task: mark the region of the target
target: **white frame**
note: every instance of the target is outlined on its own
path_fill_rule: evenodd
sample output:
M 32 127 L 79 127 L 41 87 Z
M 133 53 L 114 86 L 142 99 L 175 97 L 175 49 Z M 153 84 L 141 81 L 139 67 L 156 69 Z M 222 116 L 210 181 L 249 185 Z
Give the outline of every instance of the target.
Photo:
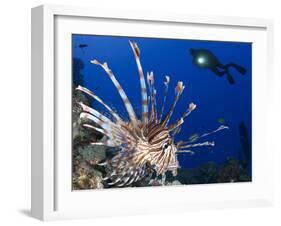
M 184 202 L 179 202 L 173 201 L 175 205 L 169 208 L 160 206 L 164 203 L 159 203 L 157 208 L 146 208 L 140 205 L 132 205 L 115 211 L 102 209 L 99 211 L 89 209 L 83 210 L 58 210 L 55 208 L 57 199 L 55 167 L 56 163 L 54 132 L 57 124 L 55 116 L 55 78 L 54 80 L 55 66 L 54 58 L 55 52 L 55 21 L 55 16 L 61 16 L 82 17 L 94 19 L 97 18 L 101 19 L 106 18 L 113 21 L 118 19 L 124 20 L 168 23 L 195 24 L 246 27 L 250 28 L 265 29 L 267 44 L 266 42 L 267 61 L 266 63 L 268 84 L 266 88 L 272 84 L 273 78 L 272 70 L 273 42 L 273 22 L 270 20 L 246 18 L 228 17 L 186 15 L 178 14 L 162 14 L 150 12 L 140 12 L 92 9 L 86 8 L 47 5 L 32 8 L 32 203 L 32 216 L 44 220 L 101 216 L 110 216 L 115 215 L 167 211 L 175 211 L 191 209 L 239 207 L 240 206 L 252 206 L 267 205 L 273 202 L 273 189 L 272 180 L 270 177 L 259 193 L 252 197 L 228 201 L 220 200 L 216 202 L 207 201 L 193 201 L 191 206 Z M 265 158 L 269 160 L 264 164 L 268 171 L 273 170 L 272 165 L 272 150 L 266 148 Z M 147 193 L 151 193 L 146 187 L 145 190 L 135 189 L 127 190 L 127 194 L 141 196 L 142 192 Z M 183 192 L 187 187 L 178 187 L 176 191 L 169 188 L 160 191 L 166 193 L 166 195 L 172 195 L 176 192 Z M 223 188 L 210 185 L 212 190 L 223 192 Z M 114 194 L 121 190 L 113 190 Z M 99 196 L 106 196 L 99 192 Z M 169 204 L 173 203 L 170 199 Z

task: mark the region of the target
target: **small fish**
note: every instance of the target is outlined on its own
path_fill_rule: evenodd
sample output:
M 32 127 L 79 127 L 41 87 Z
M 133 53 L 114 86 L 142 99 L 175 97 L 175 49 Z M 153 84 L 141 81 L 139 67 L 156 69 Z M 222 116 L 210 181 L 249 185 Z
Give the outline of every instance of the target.
M 216 75 L 220 77 L 221 77 L 225 74 L 226 74 L 228 82 L 231 84 L 235 84 L 235 81 L 233 77 L 230 73 L 229 68 L 232 67 L 236 69 L 239 73 L 243 75 L 247 72 L 245 68 L 241 66 L 231 62 L 227 64 L 222 64 L 219 60 L 210 50 L 204 49 L 190 49 L 190 54 L 192 55 L 194 64 L 199 67 L 201 68 L 205 68 L 209 69 Z
M 78 47 L 82 49 L 88 47 L 88 45 L 86 44 L 79 44 Z
M 198 136 L 200 135 L 196 133 L 196 134 L 191 135 L 188 139 L 189 142 L 194 142 L 198 140 L 200 136 Z
M 218 121 L 220 124 L 225 124 L 225 119 L 223 118 L 219 118 Z

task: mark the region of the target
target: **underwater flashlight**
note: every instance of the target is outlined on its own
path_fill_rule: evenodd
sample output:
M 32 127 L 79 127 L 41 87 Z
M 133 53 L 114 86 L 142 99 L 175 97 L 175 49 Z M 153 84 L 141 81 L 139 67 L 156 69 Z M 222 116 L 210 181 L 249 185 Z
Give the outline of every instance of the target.
M 205 62 L 205 58 L 203 57 L 199 57 L 197 60 L 198 63 L 200 64 L 204 64 Z

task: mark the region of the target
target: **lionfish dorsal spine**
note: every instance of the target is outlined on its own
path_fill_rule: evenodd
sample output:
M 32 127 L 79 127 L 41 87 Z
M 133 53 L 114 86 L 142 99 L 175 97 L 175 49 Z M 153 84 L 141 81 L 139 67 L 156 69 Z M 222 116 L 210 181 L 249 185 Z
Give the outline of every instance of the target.
M 156 90 L 154 84 L 154 75 L 152 71 L 147 73 L 147 82 L 149 86 L 150 95 L 151 101 L 151 110 L 150 121 L 157 121 L 157 117 L 156 100 Z
M 101 66 L 108 75 L 116 88 L 124 104 L 129 116 L 131 122 L 135 125 L 136 125 L 138 121 L 134 110 L 125 92 L 116 78 L 106 63 L 101 64 L 100 62 L 96 60 L 92 60 L 91 63 L 94 64 Z
M 170 132 L 176 129 L 180 126 L 181 126 L 184 121 L 185 118 L 194 110 L 195 110 L 196 106 L 194 103 L 190 103 L 187 110 L 184 112 L 181 118 L 171 125 L 170 125 L 168 129 Z
M 171 107 L 170 108 L 170 109 L 166 116 L 161 123 L 162 123 L 162 125 L 166 126 L 168 124 L 171 117 L 174 111 L 174 110 L 179 98 L 183 91 L 185 87 L 181 81 L 179 81 L 176 86 L 175 89 L 175 94 L 173 102 Z
M 159 121 L 163 120 L 162 119 L 162 118 L 164 111 L 167 98 L 169 87 L 170 78 L 169 76 L 165 76 L 165 80 L 164 83 L 165 87 L 164 92 L 164 96 L 162 105 L 161 112 L 159 117 Z
M 145 124 L 149 123 L 148 122 L 148 102 L 146 85 L 143 71 L 140 60 L 140 51 L 136 43 L 131 41 L 129 41 L 131 47 L 133 51 L 136 62 L 137 65 L 140 82 L 141 90 L 141 95 L 142 103 L 141 101 L 142 111 L 142 122 Z

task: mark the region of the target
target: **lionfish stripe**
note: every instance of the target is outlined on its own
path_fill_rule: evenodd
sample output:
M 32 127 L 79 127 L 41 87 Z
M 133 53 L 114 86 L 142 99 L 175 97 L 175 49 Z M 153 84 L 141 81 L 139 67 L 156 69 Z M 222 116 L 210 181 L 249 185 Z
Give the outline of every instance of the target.
M 109 136 L 111 135 L 104 130 L 105 129 L 98 128 L 94 126 L 87 124 L 83 124 L 84 127 L 90 128 L 95 130 L 98 131 L 98 132 L 103 134 L 107 136 Z
M 160 115 L 159 120 L 160 121 L 161 121 L 164 111 L 165 106 L 168 93 L 168 89 L 170 80 L 170 77 L 169 76 L 165 76 L 166 81 L 165 79 L 164 83 L 165 87 L 164 96 L 163 102 Z
M 183 118 L 180 118 L 180 119 L 176 121 L 177 122 L 169 126 L 168 131 L 169 129 L 169 133 L 170 132 L 174 130 L 180 126 L 180 124 L 181 126 L 184 121 Z
M 171 165 L 167 168 L 171 170 L 174 169 L 180 168 L 180 166 L 176 165 Z
M 114 140 L 116 145 L 121 143 L 124 142 L 122 138 L 118 133 L 119 132 L 116 132 L 114 128 L 111 132 L 111 130 L 108 130 L 100 128 L 87 124 L 83 124 L 83 126 L 89 128 L 93 129 L 102 134 L 106 136 L 110 139 Z
M 137 118 L 133 108 L 128 98 L 123 89 L 108 66 L 107 63 L 105 63 L 101 64 L 100 62 L 96 60 L 92 60 L 91 63 L 94 64 L 101 66 L 108 75 L 116 88 L 118 91 L 129 115 L 130 119 L 134 125 L 137 121 Z
M 191 144 L 182 146 L 181 145 L 179 149 L 186 148 L 198 147 L 205 146 L 215 146 L 215 143 L 213 142 L 206 141 L 206 142 L 194 144 Z
M 151 112 L 150 121 L 157 120 L 157 116 L 156 101 L 156 90 L 154 86 L 154 76 L 152 71 L 149 73 L 147 73 L 147 82 L 149 86 L 150 95 L 151 101 Z
M 188 150 L 180 150 L 175 153 L 179 154 L 182 153 L 187 153 L 194 154 L 194 151 Z
M 107 165 L 107 161 L 103 161 L 105 162 L 101 162 L 96 165 L 103 166 Z
M 122 122 L 122 119 L 107 105 L 97 96 L 92 92 L 86 88 L 82 87 L 83 86 L 78 86 L 76 89 L 81 91 L 87 94 L 96 100 L 105 107 L 118 122 Z
M 80 118 L 86 118 L 91 120 L 96 123 L 100 126 L 106 131 L 110 131 L 111 129 L 109 124 L 102 121 L 98 118 L 88 113 L 84 112 L 83 112 L 80 114 Z
M 180 126 L 181 126 L 184 121 L 184 120 L 196 107 L 197 106 L 193 103 L 190 103 L 188 108 L 187 111 L 184 112 L 181 118 L 174 123 L 175 124 L 170 125 L 168 129 L 170 132 L 176 129 Z
M 221 130 L 228 129 L 229 129 L 229 127 L 224 125 L 219 126 L 216 130 L 215 130 L 208 133 L 206 133 L 200 136 L 200 138 L 205 137 L 212 134 L 217 132 Z
M 105 123 L 103 122 L 99 119 L 94 116 L 89 114 L 85 112 L 83 112 L 80 114 L 80 118 L 86 118 L 91 120 L 99 125 L 102 129 L 86 124 L 86 128 L 87 127 L 94 129 L 99 132 L 105 135 L 109 138 L 114 141 L 113 143 L 117 144 L 123 142 L 123 137 L 121 133 L 120 135 L 120 130 L 118 130 L 118 126 L 116 129 L 115 126 L 113 123 Z
M 166 162 L 165 167 L 168 168 L 168 166 L 171 160 L 172 156 L 172 151 L 169 151 L 167 155 L 165 161 L 166 159 Z
M 196 141 L 202 138 L 218 132 L 225 129 L 229 129 L 229 127 L 224 125 L 222 125 L 217 128 L 217 129 L 207 133 L 205 133 L 202 135 L 197 137 L 196 140 Z M 181 141 L 178 146 L 178 147 L 182 147 L 184 145 L 191 143 L 195 142 L 194 141 L 192 142 L 188 141 L 182 142 L 184 141 Z
M 102 142 L 92 142 L 89 144 L 93 145 L 102 146 L 113 147 L 117 147 L 121 144 L 118 144 L 114 143 L 110 138 L 109 140 Z
M 181 95 L 185 87 L 184 87 L 182 82 L 180 82 L 182 81 L 178 82 L 176 87 L 175 90 L 175 95 L 173 103 L 168 113 L 164 119 L 162 123 L 162 125 L 166 126 L 168 123 L 172 115 L 175 108 L 175 107 L 180 95 Z
M 167 156 L 166 152 L 161 159 L 159 161 L 159 165 L 160 167 L 158 171 L 158 175 L 161 175 L 159 174 L 163 173 L 163 169 L 165 165 L 165 161 L 167 157 Z
M 142 104 L 142 122 L 147 125 L 148 119 L 147 115 L 148 111 L 148 105 L 147 94 L 146 85 L 144 77 L 144 75 L 140 61 L 140 52 L 138 47 L 136 43 L 131 41 L 129 41 L 131 47 L 134 53 L 135 58 L 138 70 L 140 81 L 141 90 Z
M 130 178 L 131 177 L 127 177 L 123 182 L 123 183 L 117 185 L 118 187 L 122 187 L 122 186 L 126 185 L 126 184 Z
M 117 178 L 117 179 L 111 182 L 106 183 L 109 185 L 113 185 L 118 183 L 121 179 L 122 178 Z
M 82 107 L 83 111 L 87 112 L 91 114 L 105 122 L 113 122 L 110 119 L 103 115 L 99 112 L 94 109 L 89 107 L 89 106 L 86 105 L 81 102 L 79 102 L 79 105 Z
M 130 185 L 135 181 L 135 176 L 133 176 L 130 181 L 129 180 L 127 184 Z

